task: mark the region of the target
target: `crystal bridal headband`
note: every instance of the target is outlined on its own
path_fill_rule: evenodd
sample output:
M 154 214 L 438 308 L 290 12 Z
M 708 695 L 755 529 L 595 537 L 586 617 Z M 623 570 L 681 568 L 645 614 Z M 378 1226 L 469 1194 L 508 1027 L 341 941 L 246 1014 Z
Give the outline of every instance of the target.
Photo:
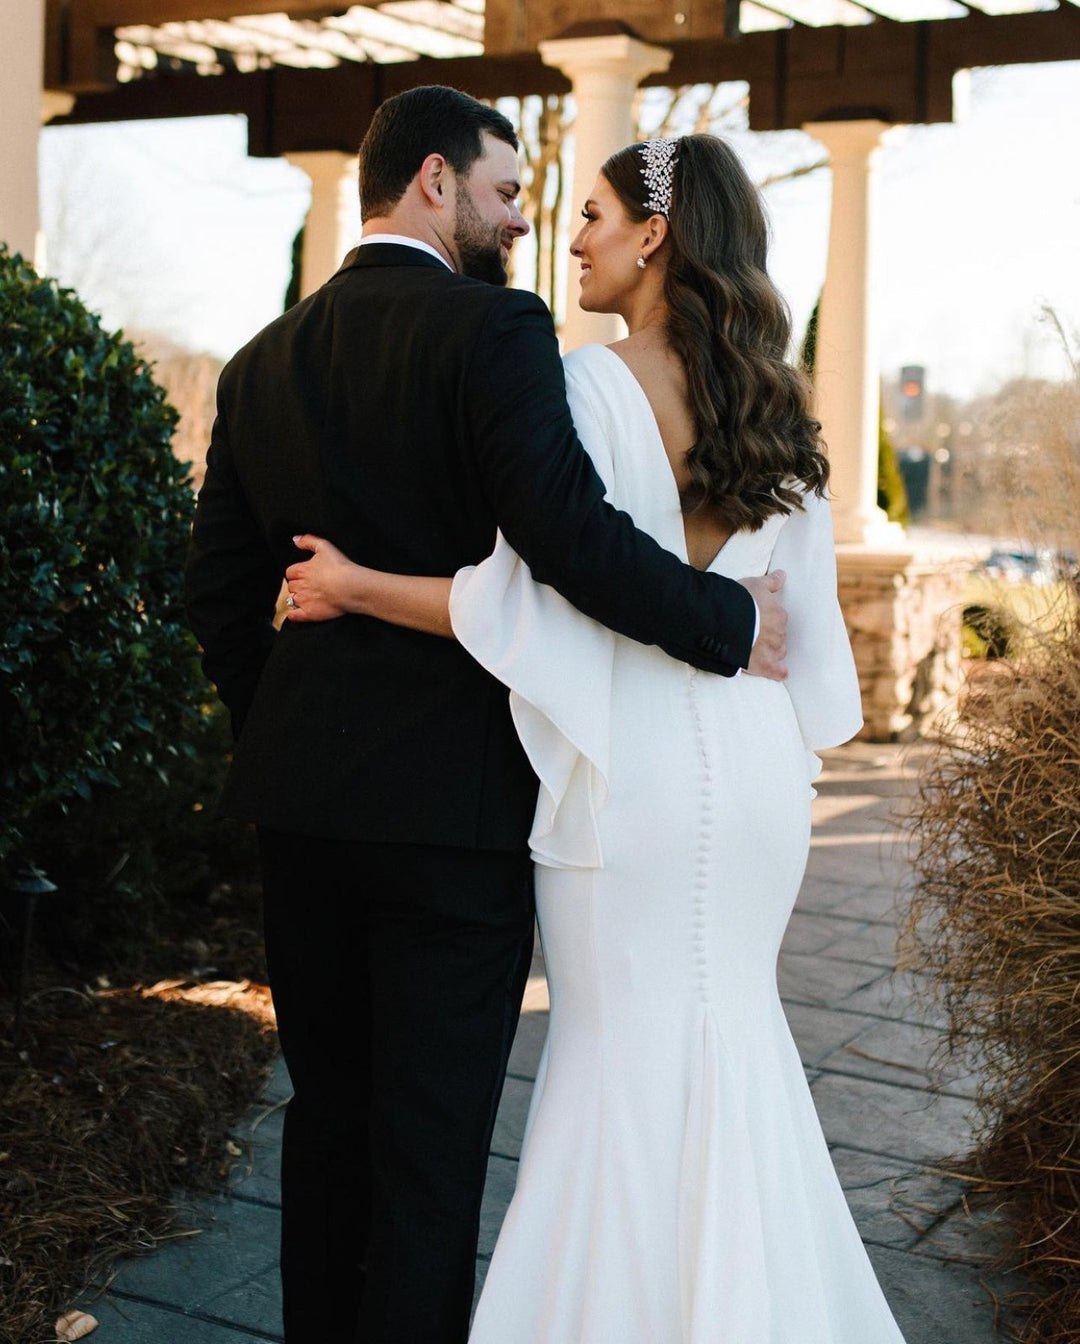
M 639 151 L 644 161 L 641 171 L 647 194 L 644 204 L 645 209 L 668 217 L 670 213 L 674 165 L 679 161 L 674 157 L 679 141 L 678 137 L 656 139 L 645 142 Z

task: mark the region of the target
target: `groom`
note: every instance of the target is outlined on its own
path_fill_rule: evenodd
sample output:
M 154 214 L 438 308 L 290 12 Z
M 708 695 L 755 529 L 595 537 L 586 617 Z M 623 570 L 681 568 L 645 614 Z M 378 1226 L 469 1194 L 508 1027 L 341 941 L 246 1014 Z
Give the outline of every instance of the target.
M 505 288 L 508 251 L 528 227 L 517 208 L 517 140 L 505 117 L 455 90 L 427 86 L 381 105 L 359 151 L 364 238 L 331 281 L 257 335 L 223 371 L 208 468 L 196 515 L 188 574 L 190 618 L 239 737 L 224 806 L 236 818 L 257 822 L 264 873 L 267 948 L 281 1041 L 295 1091 L 285 1122 L 282 1182 L 284 1312 L 287 1344 L 337 1339 L 384 1344 L 462 1344 L 467 1333 L 486 1157 L 531 951 L 531 873 L 526 849 L 537 785 L 511 724 L 507 692 L 455 643 L 353 616 L 321 624 L 271 625 L 284 569 L 300 558 L 291 536 L 314 530 L 363 563 L 389 571 L 446 575 L 489 554 L 497 525 L 539 578 L 609 627 L 723 676 L 742 668 L 782 677 L 784 614 L 768 580 L 739 583 L 686 568 L 603 501 L 603 486 L 572 430 L 551 316 L 536 296 Z

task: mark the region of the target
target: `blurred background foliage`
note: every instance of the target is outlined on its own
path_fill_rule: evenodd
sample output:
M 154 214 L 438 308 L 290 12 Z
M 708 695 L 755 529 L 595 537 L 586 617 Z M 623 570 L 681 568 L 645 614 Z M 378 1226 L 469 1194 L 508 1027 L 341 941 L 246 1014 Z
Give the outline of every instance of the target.
M 879 411 L 877 482 L 877 503 L 890 521 L 908 526 L 911 520 L 908 496 L 894 444 L 886 428 L 883 409 Z M 809 318 L 800 351 L 800 362 L 810 379 L 814 378 L 817 345 L 817 338 L 820 297 Z

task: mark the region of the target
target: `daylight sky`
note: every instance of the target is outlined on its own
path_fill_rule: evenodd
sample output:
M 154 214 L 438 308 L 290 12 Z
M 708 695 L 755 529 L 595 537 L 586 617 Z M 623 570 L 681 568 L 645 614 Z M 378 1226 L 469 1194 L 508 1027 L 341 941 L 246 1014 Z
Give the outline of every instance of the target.
M 895 130 L 881 155 L 880 303 L 882 372 L 892 378 L 903 363 L 926 364 L 928 388 L 963 397 L 989 392 L 1014 375 L 1065 376 L 1066 362 L 1039 309 L 1050 303 L 1070 332 L 1080 331 L 1080 62 L 973 71 L 967 115 L 957 124 Z M 180 345 L 226 357 L 279 312 L 288 276 L 290 244 L 307 208 L 307 177 L 283 161 L 248 159 L 242 118 L 222 118 L 44 129 L 41 150 L 43 223 L 49 240 L 48 269 L 73 286 L 110 326 L 164 333 Z M 823 280 L 831 183 L 827 170 L 766 189 L 773 230 L 771 268 L 801 331 Z M 757 180 L 816 159 L 819 149 L 802 133 L 762 134 L 735 131 L 731 138 Z

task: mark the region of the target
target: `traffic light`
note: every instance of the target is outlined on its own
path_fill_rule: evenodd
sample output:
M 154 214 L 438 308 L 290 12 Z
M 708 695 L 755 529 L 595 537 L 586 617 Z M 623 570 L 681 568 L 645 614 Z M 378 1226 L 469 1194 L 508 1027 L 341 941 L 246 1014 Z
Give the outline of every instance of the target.
M 921 366 L 903 366 L 901 370 L 901 398 L 902 416 L 905 421 L 912 422 L 922 419 L 924 412 L 925 367 Z

